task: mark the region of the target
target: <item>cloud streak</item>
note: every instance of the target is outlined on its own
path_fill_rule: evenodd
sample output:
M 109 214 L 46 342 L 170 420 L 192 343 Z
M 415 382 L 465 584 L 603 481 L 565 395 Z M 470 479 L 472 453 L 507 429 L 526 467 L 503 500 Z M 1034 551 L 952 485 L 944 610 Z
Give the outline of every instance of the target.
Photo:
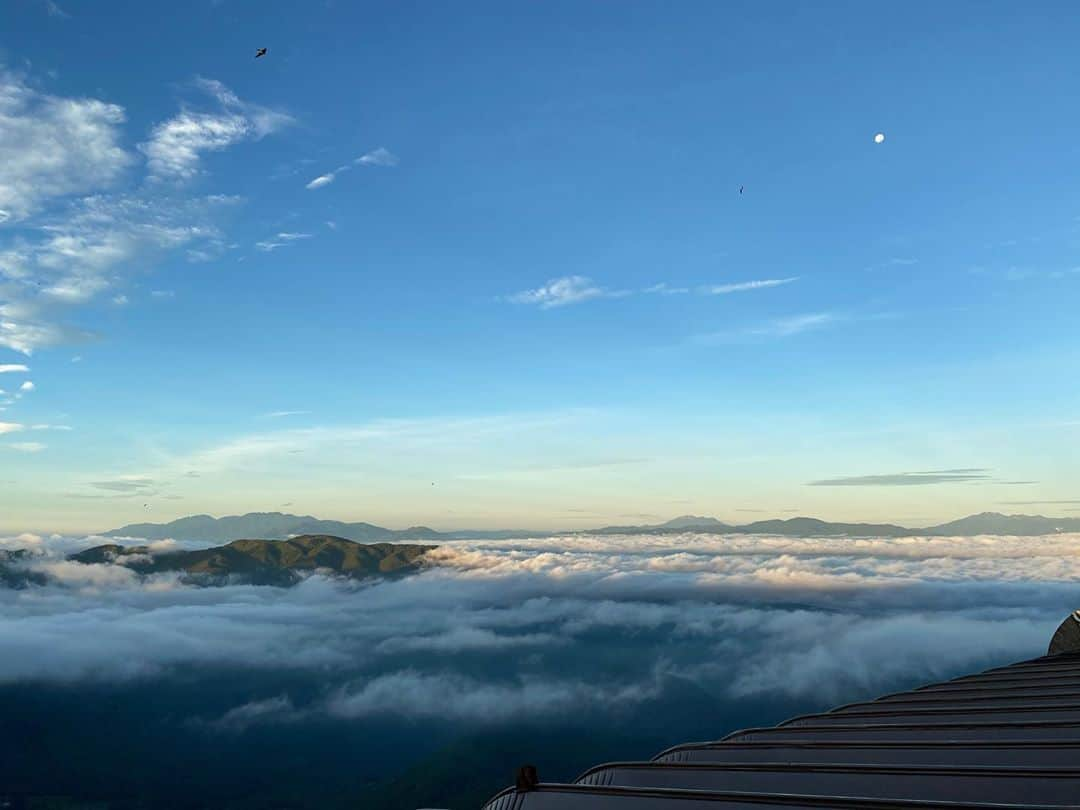
M 7 446 L 20 452 L 29 453 L 37 453 L 45 450 L 47 446 L 45 444 L 38 442 L 15 442 L 8 445 Z
M 552 279 L 540 287 L 526 290 L 510 295 L 507 300 L 513 303 L 538 305 L 541 309 L 558 308 L 600 298 L 618 297 L 628 293 L 608 290 L 595 284 L 589 277 L 577 275 L 572 275 Z
M 809 482 L 808 486 L 913 486 L 989 480 L 991 476 L 985 468 L 966 468 L 949 470 L 910 472 L 887 474 L 854 476 L 825 479 Z
M 392 167 L 398 164 L 398 158 L 386 148 L 379 147 L 332 171 L 316 177 L 306 184 L 305 188 L 309 190 L 315 190 L 329 185 L 335 181 L 338 176 L 358 166 Z
M 541 308 L 553 308 L 600 298 L 626 297 L 638 294 L 671 296 L 688 294 L 692 289 L 684 286 L 672 286 L 664 281 L 638 290 L 625 289 L 615 290 L 602 287 L 586 276 L 570 275 L 551 279 L 540 287 L 524 290 L 505 297 L 512 303 L 537 305 Z M 696 291 L 702 295 L 721 295 L 780 286 L 797 281 L 798 277 L 767 279 L 699 287 Z
M 261 241 L 255 243 L 255 247 L 259 250 L 265 252 L 271 252 L 282 247 L 286 247 L 299 241 L 313 238 L 313 234 L 308 233 L 288 232 L 279 232 L 273 238 Z
M 749 291 L 780 286 L 792 283 L 799 280 L 799 277 L 767 279 L 717 285 L 702 288 L 703 293 L 711 295 L 723 295 L 738 292 Z

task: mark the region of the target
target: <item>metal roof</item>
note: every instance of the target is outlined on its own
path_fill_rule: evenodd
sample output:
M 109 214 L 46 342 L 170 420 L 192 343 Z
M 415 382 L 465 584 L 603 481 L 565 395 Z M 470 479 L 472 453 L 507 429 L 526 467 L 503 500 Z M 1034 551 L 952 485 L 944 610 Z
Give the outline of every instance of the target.
M 650 761 L 609 763 L 590 768 L 571 784 L 526 781 L 491 798 L 483 810 L 763 810 L 767 808 L 855 808 L 890 810 L 925 808 L 1080 808 L 1080 614 L 1080 610 L 1066 618 L 1052 639 L 1048 655 L 865 702 L 847 704 L 826 712 L 795 717 L 775 727 L 742 729 L 716 741 L 683 744 L 661 752 Z

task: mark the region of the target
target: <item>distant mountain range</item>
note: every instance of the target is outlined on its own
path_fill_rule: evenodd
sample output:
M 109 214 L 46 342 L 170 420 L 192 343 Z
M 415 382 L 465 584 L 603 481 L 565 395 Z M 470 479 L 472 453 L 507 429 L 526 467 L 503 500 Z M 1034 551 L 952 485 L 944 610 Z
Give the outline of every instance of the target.
M 82 563 L 122 563 L 139 573 L 183 572 L 196 584 L 217 584 L 227 579 L 261 585 L 290 585 L 317 569 L 330 570 L 356 579 L 398 576 L 412 572 L 419 568 L 422 556 L 436 546 L 379 543 L 367 545 L 339 537 L 323 535 L 304 535 L 284 540 L 240 539 L 221 546 L 198 550 L 151 553 L 147 546 L 100 545 L 71 555 L 67 559 Z
M 104 533 L 111 537 L 134 537 L 149 540 L 172 539 L 220 543 L 242 538 L 286 539 L 298 535 L 330 535 L 358 542 L 443 541 L 457 539 L 510 539 L 565 534 L 557 531 L 493 530 L 440 532 L 423 526 L 394 530 L 362 522 L 352 523 L 273 512 L 215 518 L 205 514 L 187 517 L 163 524 L 148 523 L 132 524 Z M 764 520 L 741 525 L 726 524 L 715 518 L 687 515 L 657 525 L 613 526 L 574 533 L 585 534 L 672 534 L 686 532 L 750 534 L 771 534 L 800 537 L 817 536 L 875 536 L 880 537 L 973 535 L 977 534 L 1034 536 L 1062 532 L 1080 532 L 1080 518 L 1050 518 L 1041 516 L 1009 515 L 987 512 L 927 528 L 909 528 L 893 524 L 837 523 L 804 517 Z

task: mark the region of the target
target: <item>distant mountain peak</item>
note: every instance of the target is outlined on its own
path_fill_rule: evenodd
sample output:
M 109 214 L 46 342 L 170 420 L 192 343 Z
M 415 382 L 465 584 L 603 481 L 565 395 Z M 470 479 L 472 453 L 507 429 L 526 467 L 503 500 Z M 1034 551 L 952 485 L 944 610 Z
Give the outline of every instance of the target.
M 688 526 L 725 525 L 723 522 L 714 517 L 690 515 L 682 515 L 665 522 L 660 525 L 669 527 Z

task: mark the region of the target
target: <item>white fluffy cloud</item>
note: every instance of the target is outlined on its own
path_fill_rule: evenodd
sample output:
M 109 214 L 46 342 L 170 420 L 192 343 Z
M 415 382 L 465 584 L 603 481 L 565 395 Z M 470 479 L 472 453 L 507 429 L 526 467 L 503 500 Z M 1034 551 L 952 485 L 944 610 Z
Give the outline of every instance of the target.
M 5 221 L 22 219 L 36 211 L 49 199 L 92 191 L 113 184 L 134 161 L 120 145 L 125 114 L 122 107 L 95 99 L 58 97 L 37 91 L 23 77 L 0 70 L 0 207 Z
M 0 373 L 7 373 L 20 372 L 24 373 L 29 372 L 30 369 L 24 364 L 0 364 Z
M 222 150 L 244 140 L 257 140 L 292 123 L 292 118 L 284 113 L 242 101 L 220 81 L 200 78 L 195 81 L 196 87 L 216 102 L 215 109 L 208 111 L 183 110 L 172 118 L 159 124 L 153 129 L 150 139 L 138 147 L 146 156 L 151 177 L 189 180 L 199 173 L 201 160 L 204 153 Z
M 139 161 L 121 145 L 125 116 L 122 107 L 95 99 L 55 97 L 39 91 L 21 77 L 0 72 L 0 224 L 27 219 L 37 227 L 5 242 L 0 236 L 0 345 L 27 354 L 42 347 L 89 339 L 93 335 L 63 324 L 64 310 L 108 293 L 116 303 L 125 303 L 128 297 L 116 289 L 136 261 L 142 266 L 160 253 L 186 246 L 191 254 L 210 258 L 224 248 L 218 225 L 223 209 L 237 199 L 220 195 L 190 198 L 162 188 L 117 192 L 114 188 Z M 290 121 L 284 114 L 243 102 L 217 81 L 199 79 L 196 85 L 214 100 L 215 112 L 183 112 L 154 128 L 150 140 L 141 146 L 152 178 L 194 176 L 202 153 L 225 147 L 240 140 L 260 138 Z M 12 363 L 8 370 L 26 370 Z

